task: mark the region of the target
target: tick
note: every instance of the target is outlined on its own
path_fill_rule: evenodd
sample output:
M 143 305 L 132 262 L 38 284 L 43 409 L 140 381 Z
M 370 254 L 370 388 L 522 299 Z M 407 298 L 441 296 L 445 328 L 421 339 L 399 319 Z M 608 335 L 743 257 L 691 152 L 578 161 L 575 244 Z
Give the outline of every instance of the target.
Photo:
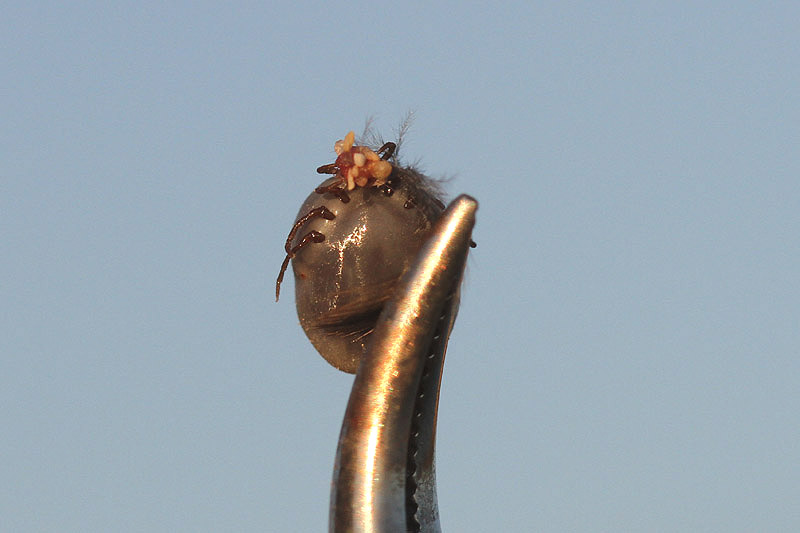
M 397 146 L 389 141 L 376 149 L 355 144 L 355 133 L 351 132 L 333 145 L 337 160 L 317 169 L 318 173 L 331 175 L 306 198 L 286 239 L 284 259 L 276 283 L 276 301 L 280 294 L 280 285 L 291 261 L 294 275 L 297 312 L 304 331 L 319 353 L 333 366 L 346 372 L 355 373 L 369 337 L 384 305 L 391 295 L 400 277 L 410 265 L 444 208 L 436 183 L 412 167 L 400 165 L 394 157 Z

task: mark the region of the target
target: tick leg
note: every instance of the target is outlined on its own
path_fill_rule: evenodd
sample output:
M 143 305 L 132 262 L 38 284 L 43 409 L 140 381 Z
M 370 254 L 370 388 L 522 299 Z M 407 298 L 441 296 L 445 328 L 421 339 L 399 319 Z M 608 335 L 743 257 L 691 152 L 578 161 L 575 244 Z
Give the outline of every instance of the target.
M 334 162 L 330 164 L 323 165 L 317 168 L 317 173 L 324 174 L 330 174 L 334 175 L 338 172 L 338 168 Z
M 288 254 L 292 254 L 291 243 L 293 241 L 296 234 L 299 229 L 310 220 L 317 217 L 321 217 L 327 220 L 332 220 L 336 217 L 329 209 L 324 206 L 314 208 L 306 214 L 299 218 L 290 231 L 285 244 L 285 249 Z
M 392 142 L 386 142 L 377 150 L 377 154 L 380 155 L 382 160 L 387 160 L 392 157 L 396 149 L 396 144 Z
M 299 219 L 294 225 L 290 231 L 285 244 L 285 249 L 287 254 L 282 264 L 276 284 L 276 301 L 278 301 L 280 292 L 280 285 L 283 280 L 286 269 L 287 270 L 290 259 L 294 257 L 298 250 L 310 242 L 322 242 L 326 239 L 323 234 L 313 230 L 306 234 L 294 248 L 290 246 L 300 228 L 310 220 L 317 217 L 321 217 L 327 220 L 332 220 L 336 217 L 331 211 L 324 206 L 321 206 L 313 209 Z
M 287 254 L 281 266 L 279 274 L 276 283 L 276 303 L 279 299 L 280 291 L 280 286 L 282 282 L 290 260 L 291 256 Z
M 335 183 L 325 186 L 320 186 L 315 189 L 315 193 L 322 194 L 331 193 L 344 203 L 348 203 L 351 199 L 343 187 L 342 189 L 341 183 Z
M 312 242 L 317 243 L 322 243 L 325 239 L 325 235 L 313 230 L 303 236 L 303 237 L 299 243 L 288 252 L 282 264 L 276 283 L 276 303 L 279 299 L 280 291 L 280 286 L 282 282 L 289 263 L 290 259 L 294 257 L 297 252 L 306 245 Z

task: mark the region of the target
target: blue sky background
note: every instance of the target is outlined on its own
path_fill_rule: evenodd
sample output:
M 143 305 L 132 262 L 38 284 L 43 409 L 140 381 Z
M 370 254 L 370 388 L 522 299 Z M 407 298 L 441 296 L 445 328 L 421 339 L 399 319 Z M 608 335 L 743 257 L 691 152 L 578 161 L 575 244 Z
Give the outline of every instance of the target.
M 291 279 L 279 304 L 272 298 L 284 240 L 301 202 L 322 179 L 314 169 L 333 160 L 332 143 L 371 117 L 386 138 L 410 109 L 417 117 L 402 152 L 434 176 L 450 176 L 450 196 L 466 191 L 481 202 L 465 289 L 445 368 L 439 416 L 438 467 L 440 509 L 444 531 L 800 531 L 800 52 L 800 8 L 795 2 L 502 3 L 301 3 L 291 7 L 265 7 L 263 3 L 14 2 L 4 7 L 0 30 L 2 117 L 0 127 L 0 531 L 323 531 L 327 527 L 329 490 L 336 441 L 352 378 L 329 367 L 308 343 L 296 319 Z

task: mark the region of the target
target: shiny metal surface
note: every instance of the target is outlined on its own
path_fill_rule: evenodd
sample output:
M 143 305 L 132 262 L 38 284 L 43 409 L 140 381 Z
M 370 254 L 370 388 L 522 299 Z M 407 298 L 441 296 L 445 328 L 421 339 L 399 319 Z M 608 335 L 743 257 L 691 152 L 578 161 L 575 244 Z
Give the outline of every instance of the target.
M 436 494 L 434 450 L 439 387 L 447 340 L 457 312 L 459 287 L 462 278 L 478 203 L 470 197 L 462 195 L 453 201 L 436 224 L 391 298 L 384 307 L 358 369 L 342 426 L 335 463 L 330 512 L 330 532 L 365 532 L 440 531 Z

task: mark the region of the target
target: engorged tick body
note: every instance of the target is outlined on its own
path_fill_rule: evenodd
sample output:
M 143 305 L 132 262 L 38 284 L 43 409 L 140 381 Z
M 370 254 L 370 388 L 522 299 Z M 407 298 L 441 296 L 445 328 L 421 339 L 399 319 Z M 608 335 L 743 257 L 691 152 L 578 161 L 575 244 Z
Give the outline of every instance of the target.
M 333 174 L 310 194 L 301 207 L 286 243 L 286 256 L 276 283 L 276 300 L 279 295 L 281 281 L 290 259 L 294 270 L 297 312 L 302 326 L 313 345 L 331 365 L 346 372 L 355 373 L 371 332 L 385 303 L 391 295 L 399 278 L 410 265 L 444 208 L 433 182 L 415 170 L 389 161 L 395 149 L 394 143 L 386 143 L 376 151 L 366 147 L 354 145 L 354 135 L 352 131 L 335 145 L 337 162 L 319 167 L 318 172 Z

